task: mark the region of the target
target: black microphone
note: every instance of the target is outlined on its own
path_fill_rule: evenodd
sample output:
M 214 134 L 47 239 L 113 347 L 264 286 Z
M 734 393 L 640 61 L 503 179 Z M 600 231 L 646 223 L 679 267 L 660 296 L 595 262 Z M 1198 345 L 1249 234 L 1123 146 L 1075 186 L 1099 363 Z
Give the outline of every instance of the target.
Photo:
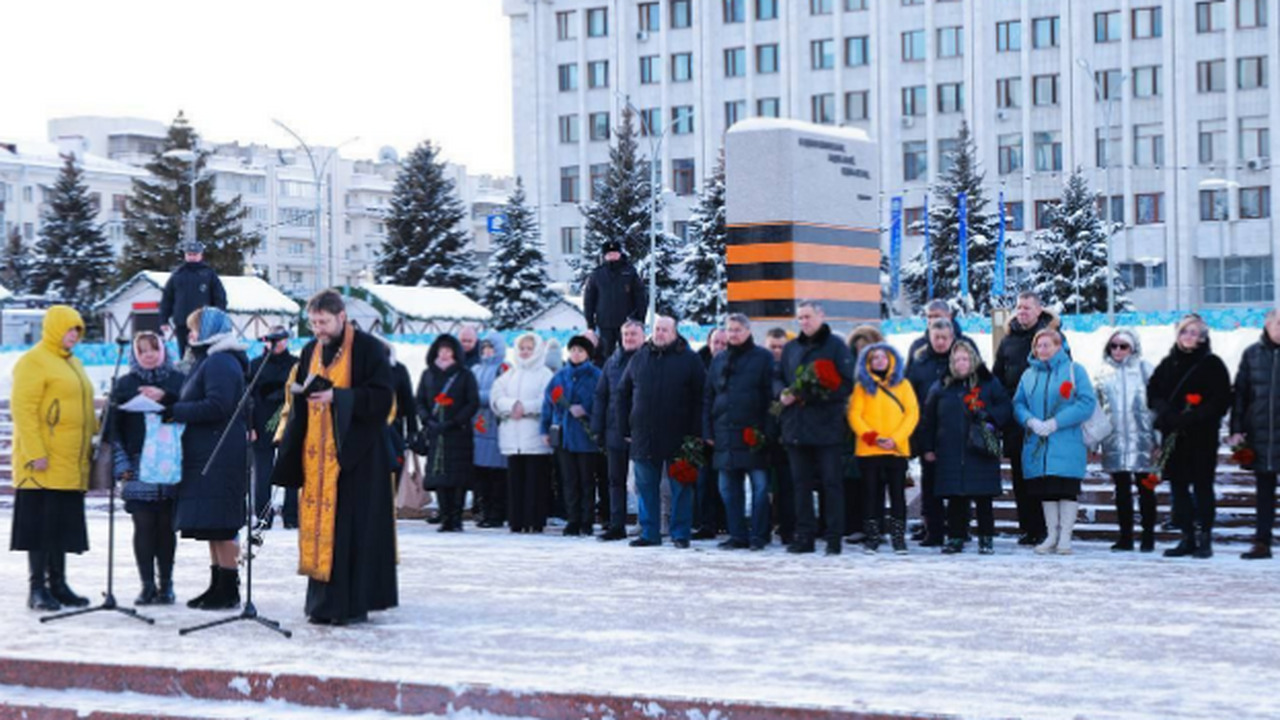
M 261 337 L 259 341 L 266 343 L 274 343 L 283 340 L 289 339 L 290 335 L 289 331 L 285 330 L 280 330 Z
M 115 343 L 120 346 L 126 346 L 131 343 L 131 339 L 123 335 L 116 338 Z

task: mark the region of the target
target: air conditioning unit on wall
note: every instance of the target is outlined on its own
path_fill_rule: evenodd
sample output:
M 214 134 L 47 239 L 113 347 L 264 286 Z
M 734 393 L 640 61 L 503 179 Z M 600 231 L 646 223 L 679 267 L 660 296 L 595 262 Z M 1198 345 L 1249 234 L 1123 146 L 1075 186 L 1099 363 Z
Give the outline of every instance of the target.
M 1259 157 L 1250 159 L 1246 163 L 1247 169 L 1251 171 L 1259 171 L 1268 169 L 1270 164 L 1268 157 Z

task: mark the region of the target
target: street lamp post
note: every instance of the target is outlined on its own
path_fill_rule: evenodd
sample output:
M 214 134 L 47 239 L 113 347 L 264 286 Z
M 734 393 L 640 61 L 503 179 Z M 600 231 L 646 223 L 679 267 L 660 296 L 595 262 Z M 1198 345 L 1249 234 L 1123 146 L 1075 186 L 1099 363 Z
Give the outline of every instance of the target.
M 1226 258 L 1225 241 L 1225 232 L 1229 217 L 1230 190 L 1240 188 L 1240 183 L 1224 178 L 1203 179 L 1198 185 L 1201 190 L 1210 190 L 1215 192 L 1214 214 L 1218 221 L 1219 279 L 1220 288 L 1219 303 L 1226 303 L 1226 285 L 1225 262 Z M 1223 201 L 1218 202 L 1216 196 L 1220 193 Z M 1227 170 L 1224 165 L 1224 175 Z
M 197 240 L 197 226 L 196 222 L 197 200 L 197 167 L 198 153 L 190 149 L 173 149 L 163 153 L 162 156 L 174 159 L 189 164 L 190 178 L 190 199 L 189 210 L 184 222 L 184 242 L 193 242 Z
M 307 155 L 312 170 L 315 187 L 315 221 L 316 225 L 315 240 L 315 290 L 319 291 L 323 286 L 320 281 L 324 264 L 321 251 L 323 219 L 322 210 L 322 184 L 325 172 L 331 160 L 336 156 L 339 149 L 358 140 L 358 136 L 351 138 L 328 150 L 324 158 L 318 163 L 314 152 L 299 134 L 281 121 L 273 118 L 272 122 L 290 134 L 299 144 Z M 334 284 L 334 268 L 336 261 L 334 254 L 333 228 L 331 222 L 329 230 L 329 265 L 328 284 L 331 288 Z
M 1114 326 L 1115 320 L 1114 275 L 1115 271 L 1112 247 L 1112 238 L 1114 226 L 1111 208 L 1112 201 L 1110 179 L 1110 166 L 1112 138 L 1111 114 L 1114 100 L 1122 94 L 1123 85 L 1130 75 L 1129 73 L 1121 74 L 1120 79 L 1113 91 L 1105 94 L 1097 76 L 1088 60 L 1080 57 L 1076 64 L 1087 72 L 1094 86 L 1096 99 L 1102 100 L 1104 105 L 1103 112 L 1105 131 L 1103 164 L 1105 196 L 1104 213 L 1107 225 L 1106 230 L 1107 280 L 1107 310 L 1108 324 Z

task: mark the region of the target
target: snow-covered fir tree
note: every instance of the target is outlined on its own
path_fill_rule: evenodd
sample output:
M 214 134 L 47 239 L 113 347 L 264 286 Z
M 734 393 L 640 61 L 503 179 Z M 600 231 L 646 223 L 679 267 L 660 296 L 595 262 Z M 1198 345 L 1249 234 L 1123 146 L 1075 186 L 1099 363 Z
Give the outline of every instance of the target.
M 689 240 L 684 249 L 684 268 L 681 274 L 679 296 L 683 303 L 684 319 L 701 324 L 717 324 L 727 311 L 726 286 L 727 280 L 725 264 L 727 233 L 725 221 L 725 185 L 724 158 L 722 152 L 713 173 L 707 180 L 689 219 Z
M 133 180 L 133 191 L 125 210 L 125 228 L 128 240 L 118 261 L 118 277 L 127 278 L 142 270 L 169 270 L 183 260 L 180 245 L 190 204 L 191 163 L 163 155 L 170 150 L 196 150 L 196 236 L 205 247 L 204 261 L 223 275 L 241 275 L 247 259 L 259 246 L 262 238 L 257 231 L 243 226 L 248 213 L 239 196 L 225 203 L 215 199 L 213 177 L 204 172 L 210 152 L 198 149 L 199 136 L 180 111 L 169 129 L 166 140 L 146 168 L 151 175 Z
M 957 150 L 949 157 L 950 165 L 939 175 L 939 184 L 935 187 L 929 210 L 931 261 L 934 273 L 934 297 L 950 300 L 964 312 L 986 314 L 992 306 L 991 290 L 994 273 L 999 219 L 991 207 L 983 186 L 985 175 L 979 170 L 977 152 L 968 124 L 962 121 L 957 139 Z M 923 249 L 902 267 L 903 291 L 916 309 L 928 301 L 928 269 Z M 962 193 L 966 196 L 968 239 L 968 297 L 961 298 L 959 197 Z M 1006 252 L 1013 247 L 1013 234 L 1006 234 Z
M 650 240 L 651 168 L 649 162 L 639 160 L 634 113 L 627 106 L 622 112 L 619 124 L 614 130 L 614 143 L 610 150 L 609 169 L 604 179 L 594 190 L 587 188 L 592 201 L 581 209 L 585 219 L 584 238 L 580 256 L 570 260 L 576 286 L 580 288 L 600 261 L 600 247 L 607 240 L 619 241 L 629 261 L 639 264 L 649 252 Z
M 646 256 L 635 265 L 647 291 L 650 286 L 650 263 L 656 260 L 657 273 L 655 281 L 657 289 L 655 307 L 657 313 L 672 316 L 681 320 L 685 319 L 685 305 L 681 296 L 681 289 L 677 277 L 681 274 L 684 251 L 680 239 L 672 234 L 659 231 L 656 238 L 656 252 Z
M 517 177 L 516 186 L 503 211 L 507 217 L 504 232 L 494 235 L 493 242 L 494 250 L 490 259 L 484 291 L 484 304 L 493 314 L 493 326 L 505 330 L 519 328 L 524 320 L 545 308 L 557 298 L 557 293 L 549 287 L 551 281 L 547 269 L 547 263 L 540 241 L 538 225 L 532 209 L 528 206 L 522 180 Z
M 1099 212 L 1100 195 L 1090 189 L 1081 169 L 1077 167 L 1064 184 L 1061 201 L 1048 211 L 1048 226 L 1036 234 L 1034 254 L 1038 264 L 1031 271 L 1027 286 L 1039 294 L 1043 303 L 1069 313 L 1098 313 L 1107 311 L 1107 227 Z M 1127 295 L 1129 288 L 1117 272 L 1112 278 L 1116 310 L 1126 310 L 1132 307 Z
M 0 250 L 0 285 L 15 294 L 23 294 L 27 292 L 29 256 L 18 227 L 14 226 L 7 237 L 4 246 Z
M 394 187 L 390 210 L 386 223 L 388 236 L 380 251 L 376 271 L 380 281 L 400 285 L 454 288 L 472 297 L 478 297 L 480 277 L 478 262 L 467 234 L 459 225 L 467 216 L 466 207 L 458 197 L 454 181 L 446 175 L 446 163 L 439 157 L 440 149 L 427 140 L 413 150 L 401 164 Z
M 28 289 L 35 294 L 48 294 L 85 312 L 106 294 L 112 284 L 114 259 L 111 246 L 100 224 L 96 222 L 97 210 L 92 200 L 81 168 L 74 157 L 68 155 L 52 190 L 28 268 Z

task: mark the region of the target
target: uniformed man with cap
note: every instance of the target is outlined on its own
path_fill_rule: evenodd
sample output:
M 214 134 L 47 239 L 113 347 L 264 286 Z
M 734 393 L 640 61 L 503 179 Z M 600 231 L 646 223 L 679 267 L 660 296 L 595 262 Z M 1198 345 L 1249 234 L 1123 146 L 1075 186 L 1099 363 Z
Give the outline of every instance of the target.
M 160 315 L 163 332 L 173 332 L 177 339 L 180 356 L 185 356 L 188 340 L 188 330 L 185 326 L 186 318 L 197 309 L 205 307 L 216 307 L 225 311 L 228 305 L 225 290 L 215 270 L 203 261 L 204 245 L 193 239 L 183 243 L 184 262 L 172 272 L 163 290 L 160 306 Z
M 632 264 L 624 257 L 621 244 L 615 240 L 606 240 L 601 247 L 603 261 L 588 277 L 584 285 L 584 313 L 587 326 L 597 332 L 600 342 L 597 349 L 601 357 L 608 358 L 614 352 L 621 337 L 621 327 L 629 319 L 643 322 L 648 303 L 648 299 L 643 280 Z

